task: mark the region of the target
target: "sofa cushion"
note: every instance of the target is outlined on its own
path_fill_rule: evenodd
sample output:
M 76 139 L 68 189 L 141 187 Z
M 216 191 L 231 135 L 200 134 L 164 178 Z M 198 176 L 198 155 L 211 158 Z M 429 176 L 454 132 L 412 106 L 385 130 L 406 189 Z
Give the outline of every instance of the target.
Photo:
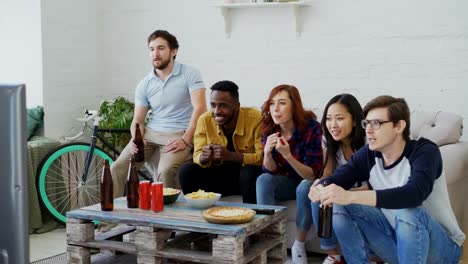
M 451 113 L 439 111 L 435 112 L 423 111 L 413 111 L 411 114 L 411 132 L 411 138 L 417 139 L 421 137 L 424 137 L 434 142 L 439 146 L 441 146 L 458 142 L 463 132 L 463 120 L 461 116 Z
M 34 108 L 28 108 L 27 111 L 27 118 L 26 122 L 27 126 L 27 140 L 31 139 L 31 137 L 35 135 L 37 130 L 43 125 L 43 118 L 44 114 L 42 106 L 38 106 Z

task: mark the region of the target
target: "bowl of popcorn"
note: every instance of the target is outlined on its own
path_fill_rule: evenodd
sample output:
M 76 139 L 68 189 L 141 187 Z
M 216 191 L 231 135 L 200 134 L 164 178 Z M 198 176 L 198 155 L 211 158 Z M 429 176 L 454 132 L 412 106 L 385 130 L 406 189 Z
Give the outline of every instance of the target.
M 199 209 L 207 208 L 211 206 L 217 202 L 220 198 L 222 194 L 211 192 L 206 192 L 203 190 L 198 190 L 197 192 L 193 192 L 185 195 L 185 199 L 190 206 L 196 208 L 201 208 Z
M 181 191 L 177 189 L 171 188 L 163 188 L 163 194 L 164 204 L 169 204 L 174 203 L 177 199 Z

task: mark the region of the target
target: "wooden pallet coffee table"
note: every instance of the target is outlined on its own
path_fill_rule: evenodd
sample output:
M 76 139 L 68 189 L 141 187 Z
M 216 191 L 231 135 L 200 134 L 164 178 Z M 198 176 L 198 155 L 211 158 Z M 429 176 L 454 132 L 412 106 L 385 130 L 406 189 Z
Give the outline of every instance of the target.
M 205 221 L 201 214 L 202 210 L 191 208 L 184 202 L 177 202 L 171 205 L 166 205 L 163 212 L 157 213 L 145 210 L 127 208 L 125 197 L 114 200 L 114 211 L 107 212 L 101 211 L 99 204 L 67 212 L 67 263 L 74 263 L 85 264 L 90 263 L 90 248 L 96 248 L 136 254 L 138 264 L 151 264 L 162 263 L 163 259 L 201 263 L 285 263 L 287 256 L 286 233 L 286 207 L 276 206 L 261 206 L 261 208 L 268 208 L 276 210 L 273 215 L 257 215 L 250 223 L 235 225 L 228 225 L 212 224 Z M 94 225 L 90 220 L 95 220 L 137 226 L 134 235 L 134 242 L 109 241 L 95 239 L 94 232 Z M 219 202 L 215 205 L 224 206 L 238 206 L 248 208 L 260 208 L 256 205 L 225 202 Z M 170 235 L 175 231 L 175 237 Z

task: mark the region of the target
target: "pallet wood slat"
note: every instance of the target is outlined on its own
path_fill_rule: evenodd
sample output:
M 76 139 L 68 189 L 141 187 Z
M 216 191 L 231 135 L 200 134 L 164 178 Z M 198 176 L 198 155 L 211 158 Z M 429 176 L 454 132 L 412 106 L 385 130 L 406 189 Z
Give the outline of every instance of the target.
M 92 223 L 88 222 L 78 224 L 76 223 L 67 223 L 66 227 L 67 241 L 85 242 L 86 241 L 94 240 L 94 226 Z
M 205 239 L 209 239 L 210 235 L 209 234 L 199 233 L 185 233 L 187 234 L 178 235 L 173 239 L 167 242 L 166 247 L 171 248 L 188 248 L 190 245 L 195 244 Z
M 149 255 L 145 255 L 145 254 L 138 253 L 137 258 L 137 264 L 162 264 L 163 262 L 164 261 L 160 258 Z
M 265 241 L 262 241 L 262 243 L 256 243 L 250 246 L 249 248 L 245 249 L 246 252 L 244 258 L 244 263 L 248 263 L 252 261 L 258 256 L 264 253 L 267 257 L 267 252 L 275 247 L 280 243 L 281 243 L 281 239 L 279 238 L 275 238 L 277 239 L 269 239 Z
M 159 229 L 154 227 L 148 226 L 137 226 L 136 229 L 137 231 L 146 232 L 150 232 L 152 233 L 157 231 Z
M 285 236 L 281 236 L 286 232 L 286 220 L 284 219 L 270 225 L 261 232 L 266 237 L 276 237 L 280 239 L 280 243 L 275 247 L 267 252 L 267 255 L 269 259 L 274 259 L 282 261 L 285 261 L 287 257 L 287 240 Z
M 79 224 L 91 222 L 90 220 L 85 219 L 81 219 L 67 218 L 66 221 L 67 224 L 71 223 L 72 224 Z
M 215 259 L 235 261 L 240 258 L 244 255 L 244 249 L 243 245 L 245 238 L 244 236 L 239 236 L 235 237 L 231 236 L 219 236 L 213 240 L 212 251 L 213 256 Z
M 121 252 L 134 254 L 138 252 L 137 251 L 135 244 L 126 242 L 107 240 L 100 240 L 102 241 L 98 241 L 78 242 L 74 243 L 73 246 L 79 246 L 83 248 L 93 248 Z
M 108 240 L 113 239 L 117 237 L 123 236 L 136 230 L 136 227 L 132 226 L 121 226 L 114 228 L 111 230 L 106 232 L 100 233 L 95 235 L 95 240 Z
M 67 245 L 67 263 L 72 264 L 90 264 L 91 262 L 91 256 L 89 248 L 86 248 L 77 246 Z
M 148 232 L 142 231 L 143 230 L 137 228 L 137 230 L 135 238 L 135 244 L 137 248 L 138 251 L 144 251 L 159 250 L 163 248 L 166 240 L 170 237 L 172 231 L 168 230 L 160 230 L 152 232 Z
M 266 252 L 261 252 L 259 256 L 252 261 L 248 263 L 257 264 L 267 264 L 267 256 Z

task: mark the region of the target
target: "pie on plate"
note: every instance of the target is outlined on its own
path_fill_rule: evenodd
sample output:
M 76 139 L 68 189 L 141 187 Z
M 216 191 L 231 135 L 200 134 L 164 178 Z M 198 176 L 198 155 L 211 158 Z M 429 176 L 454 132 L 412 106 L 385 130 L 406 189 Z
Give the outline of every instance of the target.
M 205 210 L 202 214 L 205 219 L 206 220 L 211 223 L 222 224 L 239 224 L 246 223 L 252 220 L 255 216 L 256 212 L 250 209 L 240 207 L 218 206 Z

